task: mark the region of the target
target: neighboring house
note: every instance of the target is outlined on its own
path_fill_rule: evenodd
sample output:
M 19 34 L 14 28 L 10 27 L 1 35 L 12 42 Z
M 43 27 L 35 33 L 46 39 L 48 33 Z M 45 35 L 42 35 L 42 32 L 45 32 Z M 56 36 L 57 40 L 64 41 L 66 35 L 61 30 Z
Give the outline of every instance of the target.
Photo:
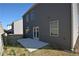
M 22 20 L 17 20 L 12 23 L 12 28 L 13 34 L 23 35 L 23 20 L 21 19 Z
M 27 37 L 29 37 L 34 38 L 39 40 L 47 42 L 53 46 L 56 46 L 62 49 L 74 50 L 75 45 L 78 38 L 78 19 L 79 19 L 78 17 L 79 13 L 78 15 L 79 9 L 79 4 L 75 4 L 74 2 L 74 4 L 68 3 L 56 3 L 48 4 L 44 3 L 46 4 L 37 4 L 33 6 L 23 15 L 23 31 L 25 39 Z
M 4 32 L 4 30 L 1 24 L 0 25 L 0 34 L 3 34 Z
M 0 55 L 2 55 L 3 51 L 3 46 L 2 35 L 4 32 L 4 31 L 1 24 L 0 25 Z
M 8 34 L 13 34 L 12 24 L 8 24 L 7 27 L 8 27 L 7 30 L 4 31 Z
M 11 24 L 6 25 L 8 26 L 8 30 L 12 29 L 12 28 Z

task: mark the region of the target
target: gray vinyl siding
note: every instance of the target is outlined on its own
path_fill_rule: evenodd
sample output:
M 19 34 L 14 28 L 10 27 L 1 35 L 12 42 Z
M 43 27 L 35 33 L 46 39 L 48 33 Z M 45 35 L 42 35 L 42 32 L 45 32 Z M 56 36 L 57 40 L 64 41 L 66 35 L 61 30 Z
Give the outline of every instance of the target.
M 28 34 L 25 33 L 25 30 L 28 25 L 31 27 L 30 30 L 31 28 L 30 34 L 31 32 L 30 36 L 32 36 L 32 28 L 34 26 L 39 26 L 40 36 L 41 37 L 39 37 L 41 41 L 43 41 L 47 42 L 53 46 L 57 46 L 59 48 L 66 49 L 70 49 L 71 47 L 71 4 L 63 4 L 65 3 L 61 4 L 62 3 L 58 4 L 59 3 L 55 4 L 57 3 L 53 4 L 38 4 L 34 7 L 27 13 L 23 16 L 23 23 L 24 33 L 24 37 L 27 37 Z M 50 26 L 49 22 L 53 20 L 59 20 L 59 37 L 56 37 L 50 36 L 50 27 L 49 24 Z M 27 24 L 26 17 L 26 16 L 32 12 L 33 11 L 35 11 L 37 15 L 38 16 L 32 16 L 35 17 L 35 20 L 32 20 L 28 19 L 30 20 Z

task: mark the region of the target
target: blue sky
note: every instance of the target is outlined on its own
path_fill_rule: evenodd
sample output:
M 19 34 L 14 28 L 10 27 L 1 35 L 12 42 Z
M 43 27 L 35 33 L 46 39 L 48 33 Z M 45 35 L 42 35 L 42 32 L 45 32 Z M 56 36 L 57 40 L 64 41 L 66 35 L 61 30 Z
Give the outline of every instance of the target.
M 4 29 L 7 29 L 7 25 L 13 22 L 13 21 L 21 19 L 23 14 L 33 5 L 30 3 L 27 4 L 26 2 L 26 4 L 22 3 L 13 4 L 9 3 L 11 4 L 0 4 L 0 21 L 2 24 Z

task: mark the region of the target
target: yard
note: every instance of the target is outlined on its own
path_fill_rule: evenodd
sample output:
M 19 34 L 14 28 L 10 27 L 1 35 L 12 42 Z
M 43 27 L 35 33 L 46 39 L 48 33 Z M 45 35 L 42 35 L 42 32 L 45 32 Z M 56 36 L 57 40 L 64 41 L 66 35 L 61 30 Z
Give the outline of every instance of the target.
M 3 56 L 30 56 L 28 55 L 35 56 L 79 56 L 79 54 L 77 53 L 72 52 L 68 51 L 61 50 L 54 47 L 52 47 L 49 45 L 35 51 L 31 53 L 29 53 L 27 49 L 26 49 L 18 43 L 15 41 L 20 38 L 22 38 L 20 36 L 10 35 L 8 36 L 6 41 L 9 43 L 5 45 L 4 48 Z
M 35 51 L 31 53 L 30 54 L 32 56 L 79 56 L 79 54 L 71 52 L 63 51 L 64 50 L 59 50 L 55 49 L 50 46 L 46 46 L 42 48 L 37 50 L 38 51 Z M 15 45 L 10 45 L 12 46 L 8 45 L 4 47 L 4 51 L 3 56 L 28 56 L 29 55 L 29 52 L 19 44 Z

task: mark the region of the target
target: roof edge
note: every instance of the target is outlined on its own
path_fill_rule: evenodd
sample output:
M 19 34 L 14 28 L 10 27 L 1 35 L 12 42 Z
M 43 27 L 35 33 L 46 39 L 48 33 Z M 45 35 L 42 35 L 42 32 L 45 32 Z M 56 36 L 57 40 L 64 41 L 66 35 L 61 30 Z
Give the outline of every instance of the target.
M 26 14 L 39 3 L 33 3 L 33 5 L 24 13 L 22 17 Z

